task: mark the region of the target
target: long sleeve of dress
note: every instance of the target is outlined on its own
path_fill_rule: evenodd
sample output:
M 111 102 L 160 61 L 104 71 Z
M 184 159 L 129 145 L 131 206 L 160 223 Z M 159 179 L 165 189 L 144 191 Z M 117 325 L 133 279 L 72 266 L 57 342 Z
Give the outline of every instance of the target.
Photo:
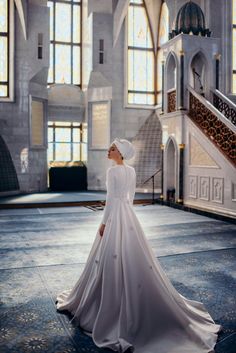
M 134 177 L 131 183 L 129 191 L 129 200 L 131 205 L 133 205 L 134 195 L 135 197 L 136 183 L 136 173 L 134 170 Z
M 106 181 L 107 191 L 106 198 L 106 202 L 103 215 L 102 222 L 104 224 L 106 224 L 111 208 L 112 202 L 112 197 L 114 194 L 114 175 L 111 168 L 110 167 L 107 171 L 106 176 Z

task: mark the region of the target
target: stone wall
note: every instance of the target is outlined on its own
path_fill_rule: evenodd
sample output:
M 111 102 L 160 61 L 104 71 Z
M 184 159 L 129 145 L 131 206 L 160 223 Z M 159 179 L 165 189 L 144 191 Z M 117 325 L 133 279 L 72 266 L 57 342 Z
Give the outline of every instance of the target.
M 14 88 L 15 92 L 15 98 L 14 102 L 9 102 L 0 103 L 0 133 L 8 148 L 16 170 L 21 192 L 28 192 L 46 190 L 47 186 L 46 177 L 47 173 L 46 156 L 46 148 L 36 149 L 32 149 L 30 145 L 30 108 L 29 85 L 30 80 L 34 76 L 41 70 L 48 67 L 49 61 L 49 9 L 45 6 L 41 6 L 32 4 L 28 4 L 28 36 L 26 41 L 24 38 L 22 28 L 17 11 L 15 11 L 15 84 Z M 43 59 L 37 59 L 37 47 L 38 33 L 43 33 Z M 40 87 L 38 97 L 42 94 Z M 45 87 L 47 82 L 43 82 Z M 33 93 L 37 94 L 37 90 Z

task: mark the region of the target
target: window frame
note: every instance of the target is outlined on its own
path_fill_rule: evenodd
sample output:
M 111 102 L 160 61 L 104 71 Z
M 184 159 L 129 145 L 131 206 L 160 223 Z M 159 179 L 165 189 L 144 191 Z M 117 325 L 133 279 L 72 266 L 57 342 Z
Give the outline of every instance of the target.
M 161 107 L 161 103 L 158 103 L 158 95 L 159 95 L 161 91 L 158 91 L 157 82 L 157 65 L 158 53 L 159 47 L 155 52 L 154 43 L 153 32 L 150 24 L 150 20 L 148 14 L 145 2 L 143 0 L 143 4 L 132 4 L 132 1 L 130 1 L 129 5 L 136 6 L 144 7 L 149 25 L 150 32 L 152 40 L 153 48 L 154 49 L 147 49 L 141 48 L 139 49 L 144 50 L 153 51 L 154 61 L 154 105 L 144 104 L 128 103 L 128 93 L 132 93 L 128 88 L 128 52 L 130 47 L 128 45 L 128 12 L 125 18 L 125 25 L 124 56 L 124 96 L 123 101 L 124 103 L 123 108 L 150 110 L 157 109 Z M 149 91 L 142 91 L 142 93 L 149 93 Z M 138 93 L 138 91 L 134 92 Z M 138 48 L 135 47 L 137 50 Z
M 163 58 L 163 53 L 161 49 L 161 46 L 165 44 L 169 39 L 167 37 L 167 41 L 166 41 L 162 43 L 161 42 L 162 37 L 160 35 L 161 31 L 161 27 L 164 15 L 164 13 L 163 6 L 166 6 L 167 11 L 169 16 L 169 9 L 167 5 L 165 0 L 162 3 L 160 10 L 159 25 L 158 30 L 158 34 L 157 55 L 157 59 L 156 63 L 157 69 L 156 68 L 157 73 L 156 77 L 157 91 L 156 90 L 157 98 L 157 104 L 159 104 L 159 106 L 163 107 L 162 102 L 163 96 L 162 92 L 163 76 L 162 68 Z M 169 34 L 169 19 L 168 17 L 167 30 Z M 159 71 L 161 71 L 161 72 L 160 76 L 158 75 Z
M 125 77 L 124 84 L 125 87 L 124 92 L 124 108 L 134 108 L 138 109 L 151 110 L 155 109 L 159 107 L 157 104 L 157 81 L 156 76 L 157 72 L 156 65 L 157 53 L 155 53 L 153 34 L 150 24 L 150 20 L 148 14 L 145 2 L 141 4 L 132 3 L 132 0 L 129 3 L 129 7 L 132 6 L 139 7 L 143 7 L 145 10 L 149 27 L 151 37 L 152 41 L 152 48 L 134 47 L 128 45 L 128 12 L 126 17 L 125 18 L 125 27 L 124 54 L 125 58 L 124 63 L 125 63 L 124 68 L 124 73 Z M 142 92 L 130 90 L 128 88 L 128 55 L 129 49 L 133 50 L 137 49 L 138 50 L 148 51 L 153 52 L 154 68 L 154 91 L 140 91 Z M 130 93 L 139 93 L 146 94 L 150 93 L 154 94 L 154 104 L 147 104 L 129 103 L 128 100 L 128 94 Z
M 8 6 L 8 14 L 7 12 L 8 20 L 8 30 L 6 35 L 3 31 L 1 36 L 7 37 L 8 39 L 7 48 L 8 46 L 8 56 L 7 61 L 8 69 L 7 78 L 8 78 L 6 82 L 8 93 L 7 97 L 0 96 L 0 101 L 1 103 L 8 102 L 14 102 L 15 98 L 14 91 L 14 61 L 15 63 L 14 56 L 14 32 L 15 28 L 14 23 L 15 18 L 14 7 L 14 1 L 12 0 L 7 0 Z M 4 84 L 5 86 L 5 82 L 4 80 Z
M 55 66 L 55 56 L 56 58 L 55 51 L 56 45 L 66 45 L 70 48 L 71 52 L 70 59 L 70 83 L 65 84 L 71 84 L 76 86 L 82 89 L 83 78 L 82 71 L 82 46 L 83 48 L 82 41 L 82 22 L 83 10 L 82 12 L 83 4 L 83 0 L 73 1 L 75 0 L 48 0 L 46 5 L 50 8 L 48 5 L 49 2 L 53 3 L 53 39 L 50 38 L 50 32 L 49 35 L 49 70 L 50 68 L 50 56 L 51 44 L 53 47 L 53 63 L 52 74 L 53 78 L 52 82 L 47 82 L 48 86 L 56 84 L 61 84 L 64 82 L 56 82 Z M 56 16 L 55 9 L 57 3 L 62 4 L 71 5 L 71 13 L 70 11 L 71 16 L 70 33 L 71 41 L 67 42 L 61 41 L 56 40 Z M 75 5 L 79 6 L 80 10 L 80 42 L 76 43 L 72 41 L 73 37 L 73 6 Z M 73 84 L 73 64 L 74 66 L 73 57 L 73 47 L 80 47 L 80 84 Z
M 48 141 L 48 148 L 51 143 L 53 146 L 53 160 L 49 160 L 47 156 L 47 160 L 49 166 L 50 164 L 51 163 L 56 164 L 69 163 L 84 162 L 87 160 L 82 160 L 82 145 L 84 144 L 88 146 L 88 141 L 84 143 L 84 136 L 83 132 L 85 123 L 73 121 L 74 122 L 66 121 L 61 121 L 61 123 L 65 123 L 66 122 L 71 124 L 67 126 L 61 125 L 60 126 L 60 121 L 49 121 L 46 129 L 52 128 L 53 130 L 53 141 L 51 142 Z M 59 144 L 69 143 L 70 145 L 70 155 L 71 159 L 66 161 L 60 160 L 56 160 L 56 143 Z M 55 137 L 56 135 L 56 128 L 63 128 L 70 129 L 70 142 L 57 142 Z M 73 157 L 73 145 L 75 144 L 79 145 L 80 151 L 80 160 L 74 160 Z M 75 129 L 79 129 L 80 131 L 80 142 L 74 142 L 73 139 L 73 130 Z M 87 137 L 88 135 L 88 125 L 87 127 Z M 74 123 L 78 124 L 80 125 L 73 125 Z M 48 130 L 47 130 L 47 134 L 48 134 Z

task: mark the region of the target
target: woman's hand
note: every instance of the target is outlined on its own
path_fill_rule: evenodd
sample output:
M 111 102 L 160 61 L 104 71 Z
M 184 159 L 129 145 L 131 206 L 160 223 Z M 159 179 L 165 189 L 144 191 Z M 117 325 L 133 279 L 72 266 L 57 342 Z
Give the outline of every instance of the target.
M 102 223 L 99 228 L 99 233 L 102 238 L 104 232 L 105 226 L 106 225 Z

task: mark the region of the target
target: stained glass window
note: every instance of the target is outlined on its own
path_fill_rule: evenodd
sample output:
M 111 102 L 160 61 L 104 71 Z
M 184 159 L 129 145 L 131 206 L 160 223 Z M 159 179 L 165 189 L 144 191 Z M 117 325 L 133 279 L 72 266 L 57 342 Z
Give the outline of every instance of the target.
M 232 8 L 233 6 L 232 17 L 233 28 L 232 31 L 232 72 L 233 70 L 232 77 L 232 93 L 236 94 L 236 0 L 232 0 Z
M 59 83 L 75 84 L 81 87 L 81 14 L 82 0 L 66 0 L 62 1 L 58 0 L 48 0 L 48 6 L 50 9 L 50 66 L 48 76 L 48 84 Z
M 153 42 L 145 6 L 143 0 L 131 0 L 128 11 L 128 88 L 128 104 L 140 104 L 155 105 L 155 79 L 154 75 L 155 67 L 155 59 Z
M 88 125 L 74 122 L 48 122 L 48 160 L 49 164 L 52 162 L 64 162 L 87 161 L 87 126 Z
M 3 97 L 9 97 L 9 8 L 10 4 L 9 0 L 0 0 L 0 98 Z

